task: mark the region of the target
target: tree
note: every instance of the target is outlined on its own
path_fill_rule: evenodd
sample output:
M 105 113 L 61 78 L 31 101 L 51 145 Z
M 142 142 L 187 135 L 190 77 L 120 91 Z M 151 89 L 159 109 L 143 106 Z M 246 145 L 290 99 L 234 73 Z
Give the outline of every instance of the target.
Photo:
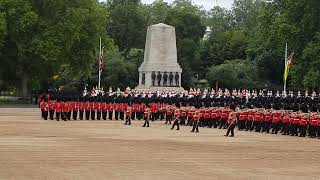
M 252 88 L 256 86 L 257 77 L 256 68 L 253 63 L 247 60 L 232 60 L 220 65 L 213 65 L 209 70 L 207 74 L 207 78 L 211 86 L 212 87 L 216 85 L 217 83 L 220 87 L 227 88 Z
M 275 52 L 269 51 L 263 53 L 256 58 L 255 61 L 257 68 L 259 77 L 264 80 L 268 81 L 274 84 L 278 84 L 278 85 L 283 83 L 284 62 L 284 58 L 280 56 L 278 56 Z
M 125 58 L 128 54 L 131 48 L 138 48 L 143 49 L 145 40 L 146 32 L 146 25 L 142 10 L 143 9 L 139 8 L 140 2 L 139 0 L 110 0 L 106 2 L 110 13 L 110 19 L 111 17 L 110 23 L 107 28 L 108 32 L 115 42 L 121 53 L 122 51 Z
M 210 27 L 211 31 L 211 36 L 214 36 L 220 33 L 231 30 L 232 26 L 232 16 L 231 11 L 228 10 L 224 8 L 218 7 L 220 6 L 216 6 L 208 12 L 208 16 L 206 22 L 207 22 L 206 24 Z
M 7 29 L 6 24 L 5 14 L 4 13 L 0 13 L 0 50 L 3 45 L 3 43 L 5 39 Z
M 317 32 L 312 41 L 308 43 L 307 47 L 304 49 L 302 59 L 303 57 L 303 65 L 306 70 L 307 68 L 307 71 L 304 76 L 303 79 L 303 83 L 304 87 L 309 88 L 319 88 L 320 76 L 320 70 L 319 72 L 320 66 L 320 53 L 319 55 L 320 49 L 320 32 Z
M 169 11 L 170 11 L 171 7 L 168 3 L 163 1 L 164 0 L 157 0 L 152 3 L 153 4 L 147 5 L 143 5 L 142 8 L 144 9 L 144 13 L 146 21 L 147 26 L 153 25 L 154 24 L 163 23 L 165 20 L 167 16 Z
M 105 26 L 107 23 L 107 12 L 105 8 L 95 0 L 81 0 L 74 2 L 65 0 L 47 1 L 23 0 L 12 1 L 8 0 L 4 0 L 0 2 L 0 13 L 6 13 L 7 31 L 8 37 L 3 49 L 6 53 L 1 57 L 8 65 L 6 72 L 10 77 L 12 76 L 20 79 L 23 94 L 26 95 L 28 84 L 33 81 L 37 81 L 43 83 L 53 81 L 52 77 L 59 74 L 59 67 L 70 67 L 71 75 L 78 78 L 80 74 L 89 74 L 92 63 L 97 61 L 98 51 L 98 40 L 100 34 L 104 40 L 107 50 L 112 44 L 105 33 Z

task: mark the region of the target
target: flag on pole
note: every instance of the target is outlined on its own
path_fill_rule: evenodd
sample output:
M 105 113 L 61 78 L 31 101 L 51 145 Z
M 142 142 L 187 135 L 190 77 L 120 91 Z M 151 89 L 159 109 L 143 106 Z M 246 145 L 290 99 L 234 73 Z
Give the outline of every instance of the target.
M 286 61 L 284 74 L 283 77 L 284 82 L 288 81 L 287 80 L 288 75 L 290 68 L 292 65 L 293 57 L 294 53 L 292 53 L 287 59 Z
M 104 68 L 104 53 L 103 52 L 104 48 L 103 47 L 100 51 L 99 56 L 99 71 L 102 72 Z

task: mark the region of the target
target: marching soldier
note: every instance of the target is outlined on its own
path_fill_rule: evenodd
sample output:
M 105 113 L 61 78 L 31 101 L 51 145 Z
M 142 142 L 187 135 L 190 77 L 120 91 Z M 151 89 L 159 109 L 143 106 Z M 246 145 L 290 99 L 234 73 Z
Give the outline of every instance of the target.
M 41 115 L 44 120 L 47 120 L 48 114 L 48 104 L 43 100 L 41 100 L 40 103 Z
M 307 124 L 308 123 L 310 118 L 309 115 L 305 114 L 300 120 L 299 125 L 300 123 L 300 137 L 304 137 L 306 136 Z
M 85 102 L 79 102 L 79 119 L 82 120 L 83 120 L 83 118 L 85 107 Z
M 191 131 L 192 132 L 196 131 L 197 134 L 199 131 L 198 126 L 200 119 L 200 111 L 198 110 L 194 113 L 193 120 L 193 127 Z
M 87 102 L 85 104 L 85 112 L 86 120 L 89 120 L 90 116 L 90 103 L 87 99 Z
M 59 121 L 60 119 L 60 103 L 61 102 L 57 101 L 54 103 L 54 107 L 56 115 L 56 120 Z
M 132 108 L 130 107 L 128 107 L 126 111 L 126 120 L 125 125 L 131 125 L 131 120 L 132 112 Z
M 169 106 L 168 108 L 167 106 L 166 111 L 166 120 L 165 125 L 166 123 L 167 125 L 168 121 L 171 126 L 171 122 L 173 115 L 172 111 Z
M 177 127 L 176 131 L 177 130 L 179 130 L 179 123 L 180 115 L 180 111 L 181 110 L 177 109 L 174 114 L 174 119 L 173 117 L 174 121 L 174 122 L 171 129 L 172 131 L 176 125 Z
M 54 108 L 54 102 L 50 101 L 48 102 L 49 116 L 50 120 L 54 120 L 54 111 L 55 113 Z
M 230 137 L 234 137 L 234 131 L 237 121 L 237 113 L 233 110 L 229 115 L 228 119 L 228 123 L 229 125 L 227 129 L 228 129 L 226 135 L 223 136 L 228 136 L 230 132 L 231 132 L 231 133 Z
M 151 112 L 152 111 L 148 108 L 146 108 L 144 114 L 144 119 L 145 121 L 143 127 L 149 127 L 149 120 Z

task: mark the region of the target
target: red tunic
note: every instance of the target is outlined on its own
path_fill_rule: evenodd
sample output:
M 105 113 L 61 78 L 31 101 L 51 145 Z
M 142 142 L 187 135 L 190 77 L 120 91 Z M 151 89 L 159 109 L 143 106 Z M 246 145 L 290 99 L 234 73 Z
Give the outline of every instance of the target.
M 60 112 L 60 103 L 59 102 L 55 102 L 54 105 L 54 109 L 56 112 Z
M 40 107 L 41 111 L 47 111 L 47 103 L 43 101 L 40 102 Z
M 240 112 L 239 117 L 240 122 L 241 121 L 245 121 L 247 118 L 248 112 Z
M 258 122 L 262 121 L 263 117 L 263 114 L 260 112 L 256 112 L 255 115 L 255 121 Z

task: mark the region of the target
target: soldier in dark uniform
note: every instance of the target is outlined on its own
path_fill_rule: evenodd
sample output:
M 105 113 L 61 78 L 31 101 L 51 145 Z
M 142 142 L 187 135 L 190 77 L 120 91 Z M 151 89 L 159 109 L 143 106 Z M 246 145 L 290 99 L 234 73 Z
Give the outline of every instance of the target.
M 179 80 L 180 76 L 179 78 L 179 74 L 180 73 L 176 72 L 175 77 L 175 81 L 177 88 L 179 85 Z
M 167 86 L 168 75 L 167 72 L 164 72 L 163 79 L 163 86 Z
M 172 72 L 170 72 L 169 75 L 169 82 L 170 86 L 173 86 L 173 80 L 174 76 Z
M 156 76 L 155 72 L 153 71 L 151 76 L 152 80 L 152 86 L 155 86 L 155 82 Z
M 157 75 L 158 85 L 159 86 L 161 86 L 161 82 L 162 76 L 161 72 L 159 71 Z

